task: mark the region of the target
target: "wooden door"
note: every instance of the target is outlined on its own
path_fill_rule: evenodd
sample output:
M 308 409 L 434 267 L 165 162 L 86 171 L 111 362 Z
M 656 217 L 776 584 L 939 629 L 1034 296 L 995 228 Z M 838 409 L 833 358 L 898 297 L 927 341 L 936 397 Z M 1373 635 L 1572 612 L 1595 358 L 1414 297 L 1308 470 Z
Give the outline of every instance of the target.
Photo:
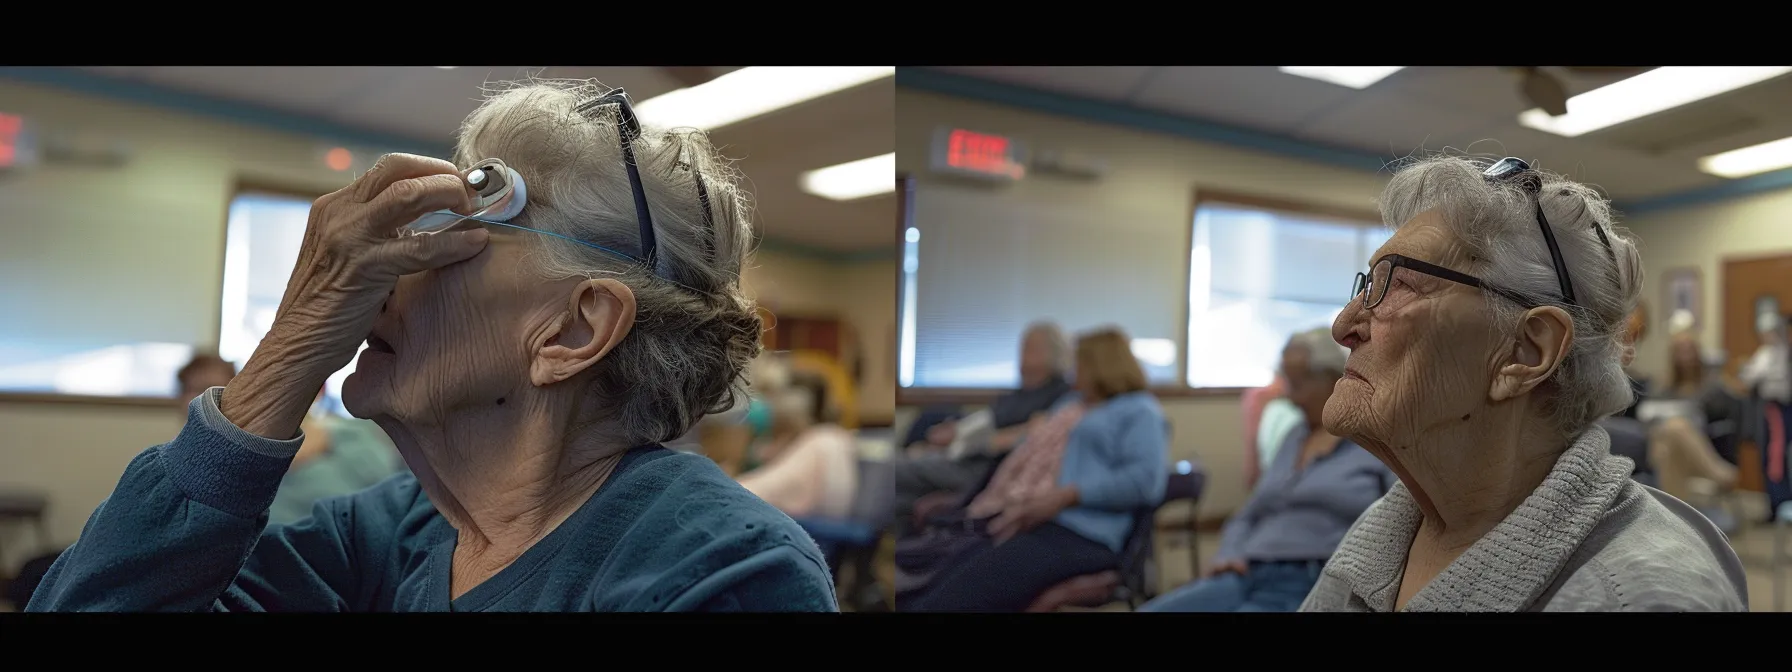
M 1769 295 L 1777 297 L 1782 313 L 1792 312 L 1792 253 L 1770 256 L 1724 259 L 1721 291 L 1722 315 L 1722 337 L 1727 359 L 1725 370 L 1731 376 L 1737 375 L 1741 366 L 1760 346 L 1756 326 L 1756 302 L 1760 297 Z M 1765 482 L 1762 472 L 1759 447 L 1750 442 L 1742 442 L 1738 448 L 1738 488 L 1753 491 L 1763 491 Z

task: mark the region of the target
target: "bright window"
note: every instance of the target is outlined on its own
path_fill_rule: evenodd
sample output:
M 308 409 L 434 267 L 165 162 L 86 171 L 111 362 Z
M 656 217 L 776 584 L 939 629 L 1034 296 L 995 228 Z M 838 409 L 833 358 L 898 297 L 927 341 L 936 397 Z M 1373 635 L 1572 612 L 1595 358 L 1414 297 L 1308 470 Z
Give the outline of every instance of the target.
M 250 192 L 238 194 L 231 204 L 227 231 L 219 341 L 219 355 L 241 366 L 246 363 L 272 324 L 298 256 L 312 201 L 301 197 Z M 326 403 L 340 410 L 339 396 L 342 381 L 353 371 L 353 360 L 348 366 L 331 377 L 327 384 Z
M 1347 301 L 1355 273 L 1365 269 L 1370 255 L 1392 234 L 1378 223 L 1338 219 L 1218 202 L 1204 202 L 1197 207 L 1193 227 L 1188 288 L 1189 314 L 1186 380 L 1190 387 L 1257 387 L 1271 382 L 1283 347 L 1293 333 L 1330 325 Z

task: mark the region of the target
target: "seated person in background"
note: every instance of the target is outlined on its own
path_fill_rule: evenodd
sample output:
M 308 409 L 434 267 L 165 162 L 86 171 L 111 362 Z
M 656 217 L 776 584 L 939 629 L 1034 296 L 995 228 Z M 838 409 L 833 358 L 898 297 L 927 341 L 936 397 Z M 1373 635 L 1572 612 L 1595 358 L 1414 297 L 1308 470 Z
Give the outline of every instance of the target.
M 325 499 L 352 494 L 373 486 L 403 470 L 401 458 L 382 430 L 371 421 L 336 415 L 325 410 L 320 403 L 314 403 L 312 410 L 301 423 L 302 442 L 270 508 L 270 523 L 281 524 L 295 523 L 311 515 L 316 504 Z M 322 402 L 323 395 L 321 390 L 317 401 Z
M 1396 478 L 1382 462 L 1350 440 L 1329 434 L 1322 425 L 1323 411 L 1335 384 L 1344 374 L 1347 352 L 1323 328 L 1297 334 L 1284 349 L 1281 374 L 1288 383 L 1288 399 L 1299 408 L 1305 421 L 1288 435 L 1271 466 L 1245 503 L 1223 528 L 1220 548 L 1206 577 L 1145 604 L 1144 611 L 1175 612 L 1295 612 L 1320 577 L 1320 571 L 1356 518 L 1387 491 Z
M 987 409 L 950 423 L 941 423 L 930 429 L 921 453 L 899 458 L 895 464 L 896 509 L 899 518 L 909 518 L 918 499 L 933 492 L 960 493 L 982 480 L 997 457 L 1018 445 L 1029 421 L 1047 412 L 1072 390 L 1064 377 L 1068 366 L 1068 348 L 1062 332 L 1054 323 L 1040 322 L 1029 326 L 1023 335 L 1020 356 L 1021 389 L 1001 396 Z
M 370 422 L 330 415 L 315 402 L 300 426 L 304 439 L 280 485 L 270 509 L 270 521 L 276 523 L 294 523 L 311 515 L 315 504 L 323 499 L 355 493 L 376 484 L 400 470 L 398 455 L 381 430 Z M 210 388 L 226 386 L 236 374 L 235 365 L 214 355 L 200 354 L 176 373 L 181 399 L 192 400 Z M 182 418 L 186 417 L 187 409 L 182 408 Z
M 214 354 L 202 353 L 195 356 L 177 372 L 178 398 L 184 401 L 190 401 L 211 388 L 227 385 L 237 374 L 235 365 Z M 185 410 L 183 406 L 182 417 L 185 417 Z
M 793 518 L 813 517 L 843 519 L 851 515 L 858 487 L 858 455 L 856 438 L 851 432 L 831 423 L 825 382 L 813 376 L 796 374 L 772 402 L 772 434 L 761 453 L 762 465 L 738 478 L 742 486 Z
M 755 467 L 750 448 L 755 442 L 769 436 L 771 428 L 771 412 L 766 399 L 774 397 L 783 389 L 788 373 L 785 367 L 775 365 L 773 353 L 764 353 L 749 366 L 749 393 L 737 398 L 734 405 L 726 411 L 705 415 L 692 430 L 666 446 L 671 449 L 705 455 L 716 462 L 731 478 Z
M 1719 378 L 1709 374 L 1697 341 L 1688 331 L 1679 330 L 1673 337 L 1670 347 L 1672 370 L 1671 383 L 1638 404 L 1638 418 L 1648 424 L 1649 432 L 1648 460 L 1656 476 L 1659 489 L 1684 501 L 1689 501 L 1691 478 L 1703 478 L 1726 490 L 1734 487 L 1738 475 L 1736 466 L 1725 461 L 1712 446 L 1707 430 L 1710 422 L 1733 416 L 1734 403 Z M 1705 511 L 1706 515 L 1723 527 L 1730 523 L 1716 511 Z M 1684 323 L 1690 326 L 1690 314 Z
M 137 456 L 35 593 L 28 611 L 771 611 L 836 612 L 839 608 L 824 557 L 800 526 L 723 474 L 711 460 L 661 447 L 744 392 L 742 371 L 760 351 L 761 319 L 741 282 L 754 236 L 741 183 L 700 130 L 668 131 L 639 124 L 624 93 L 584 81 L 534 80 L 496 89 L 459 127 L 455 162 L 395 153 L 312 206 L 298 260 L 271 328 L 237 378 L 194 399 L 180 435 Z M 349 412 L 375 421 L 394 442 L 412 470 L 348 498 L 324 500 L 317 514 L 295 525 L 267 524 L 269 507 L 304 438 L 300 426 L 325 379 L 348 364 L 365 341 L 342 396 Z M 526 180 L 526 202 L 492 188 L 515 180 Z M 443 226 L 434 233 L 410 233 L 407 226 L 423 220 Z
M 1082 336 L 1075 348 L 1077 392 L 1030 432 L 1022 446 L 1001 463 L 988 486 L 974 497 L 965 513 L 968 519 L 988 522 L 985 535 L 948 560 L 930 585 L 898 600 L 902 611 L 956 611 L 1021 612 L 1054 584 L 1082 575 L 1114 569 L 1138 511 L 1161 503 L 1168 479 L 1168 426 L 1156 399 L 1146 389 L 1146 377 L 1130 349 L 1130 338 L 1115 328 Z
M 1264 456 L 1270 452 L 1268 447 L 1260 445 L 1258 436 L 1262 427 L 1264 414 L 1270 402 L 1284 397 L 1286 390 L 1286 382 L 1278 375 L 1272 379 L 1271 383 L 1261 388 L 1250 389 L 1241 394 L 1240 402 L 1244 420 L 1244 429 L 1243 434 L 1246 458 L 1244 465 L 1245 479 L 1247 489 L 1256 483 L 1268 461 Z
M 1282 445 L 1287 435 L 1304 422 L 1303 414 L 1286 396 L 1288 382 L 1278 374 L 1269 386 L 1247 392 L 1244 401 L 1247 418 L 1245 435 L 1247 459 L 1245 466 L 1247 489 L 1254 486 L 1273 462 L 1276 452 Z

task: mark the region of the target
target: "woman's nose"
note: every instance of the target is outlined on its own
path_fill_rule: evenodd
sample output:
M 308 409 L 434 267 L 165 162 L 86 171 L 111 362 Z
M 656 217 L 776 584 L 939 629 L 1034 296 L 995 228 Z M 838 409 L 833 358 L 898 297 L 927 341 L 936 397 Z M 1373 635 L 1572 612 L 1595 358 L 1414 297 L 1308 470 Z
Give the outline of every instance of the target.
M 1354 349 L 1363 339 L 1361 335 L 1356 332 L 1362 312 L 1360 295 L 1350 300 L 1334 321 L 1332 328 L 1332 334 L 1334 341 L 1347 348 Z

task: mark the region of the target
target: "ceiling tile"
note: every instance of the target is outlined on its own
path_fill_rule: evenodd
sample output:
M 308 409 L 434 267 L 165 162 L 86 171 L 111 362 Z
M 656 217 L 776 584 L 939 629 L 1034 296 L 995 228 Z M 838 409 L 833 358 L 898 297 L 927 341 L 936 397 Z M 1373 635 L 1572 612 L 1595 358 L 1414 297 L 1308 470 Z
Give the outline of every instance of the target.
M 1155 73 L 1132 103 L 1137 106 L 1179 115 L 1265 131 L 1292 131 L 1303 121 L 1364 92 L 1337 85 L 1279 72 L 1276 68 L 1265 66 L 1172 66 Z
M 171 88 L 285 111 L 314 114 L 327 113 L 331 107 L 365 90 L 377 88 L 408 71 L 426 70 L 440 72 L 432 68 L 420 68 L 352 66 L 182 66 L 152 68 L 142 74 L 143 81 Z
M 1156 69 L 1152 66 L 951 66 L 934 68 L 941 71 L 1072 96 L 1111 102 L 1122 102 Z
M 1490 125 L 1480 118 L 1460 114 L 1446 107 L 1405 96 L 1371 89 L 1360 93 L 1306 124 L 1296 135 L 1302 138 L 1336 146 L 1355 147 L 1388 157 L 1404 157 L 1420 150 L 1467 149 L 1483 138 L 1482 134 Z
M 1497 145 L 1483 150 L 1477 147 L 1478 153 L 1521 157 L 1541 169 L 1565 175 L 1570 179 L 1597 187 L 1616 200 L 1632 200 L 1664 194 L 1716 183 L 1716 179 L 1697 172 L 1695 166 L 1618 147 L 1609 146 L 1584 138 L 1565 138 L 1523 127 L 1514 122 L 1503 127 L 1490 130 L 1488 137 L 1498 139 Z

